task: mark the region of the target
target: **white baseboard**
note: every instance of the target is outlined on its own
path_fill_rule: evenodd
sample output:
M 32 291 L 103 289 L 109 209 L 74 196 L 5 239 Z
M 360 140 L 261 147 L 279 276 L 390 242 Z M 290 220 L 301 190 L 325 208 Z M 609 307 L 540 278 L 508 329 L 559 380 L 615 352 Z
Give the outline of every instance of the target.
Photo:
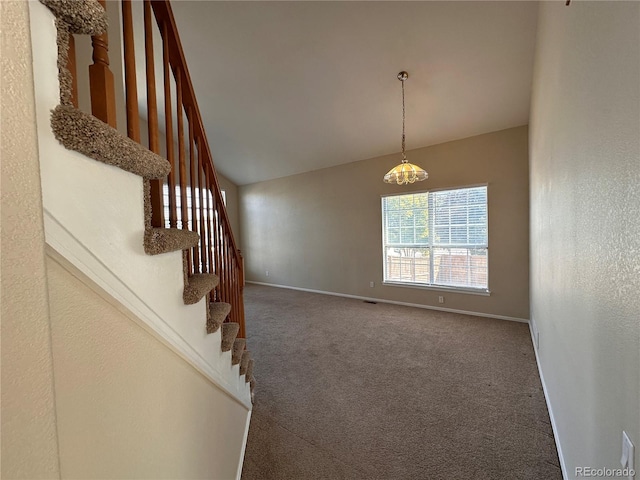
M 240 454 L 239 462 L 237 471 L 236 480 L 241 480 L 246 449 L 247 444 L 250 425 L 251 416 L 252 414 L 252 410 L 248 410 L 247 414 L 244 432 L 243 438 L 242 447 Z
M 563 479 L 567 480 L 570 478 L 568 474 L 567 468 L 562 451 L 561 443 L 560 442 L 556 423 L 545 380 L 538 353 L 538 349 L 539 345 L 537 339 L 538 329 L 533 315 L 529 323 L 532 342 L 540 378 L 546 403 L 554 436 L 562 473 Z
M 312 289 L 260 282 L 246 280 L 246 283 L 268 286 L 272 287 L 288 289 L 320 294 L 329 295 L 375 302 L 406 306 L 439 311 L 470 315 L 526 323 L 530 323 L 528 319 L 499 315 L 477 312 L 467 311 L 427 305 L 396 301 L 377 298 L 360 296 Z

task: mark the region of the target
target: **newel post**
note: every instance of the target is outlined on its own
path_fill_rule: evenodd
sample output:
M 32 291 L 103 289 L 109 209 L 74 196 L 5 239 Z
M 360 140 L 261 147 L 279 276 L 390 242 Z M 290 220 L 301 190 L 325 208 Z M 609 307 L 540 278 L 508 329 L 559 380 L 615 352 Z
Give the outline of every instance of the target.
M 109 68 L 108 43 L 108 33 L 106 32 L 98 36 L 92 36 L 93 56 L 93 64 L 89 66 L 90 89 L 92 114 L 97 118 L 115 128 L 116 126 L 116 110 L 114 80 L 113 74 Z M 105 0 L 98 0 L 102 7 L 106 9 L 106 4 Z

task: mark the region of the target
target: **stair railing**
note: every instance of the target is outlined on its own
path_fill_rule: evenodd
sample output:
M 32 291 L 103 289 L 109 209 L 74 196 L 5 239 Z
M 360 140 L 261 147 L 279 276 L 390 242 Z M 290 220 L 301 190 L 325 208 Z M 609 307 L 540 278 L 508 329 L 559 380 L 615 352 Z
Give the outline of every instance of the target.
M 189 274 L 214 273 L 220 278 L 219 284 L 211 294 L 211 300 L 231 303 L 231 311 L 227 320 L 240 324 L 238 337 L 245 338 L 244 305 L 243 299 L 244 281 L 243 257 L 235 241 L 218 180 L 200 112 L 169 0 L 144 0 L 140 2 L 121 0 L 122 12 L 127 134 L 133 140 L 141 144 L 140 115 L 138 99 L 135 47 L 136 27 L 144 39 L 147 129 L 148 149 L 165 157 L 173 167 L 166 181 L 151 180 L 152 226 L 188 229 L 200 234 L 200 244 L 187 252 L 187 266 Z M 94 64 L 89 66 L 92 114 L 115 128 L 115 92 L 112 73 L 109 69 L 108 38 L 106 33 L 92 38 Z M 154 28 L 159 29 L 162 72 L 161 92 L 157 92 L 154 37 Z M 133 5 L 142 6 L 143 25 L 134 25 Z M 164 105 L 164 130 L 159 127 L 158 100 Z M 75 59 L 72 40 L 69 67 L 75 80 Z M 72 100 L 77 105 L 77 93 Z M 106 0 L 98 0 L 104 7 Z

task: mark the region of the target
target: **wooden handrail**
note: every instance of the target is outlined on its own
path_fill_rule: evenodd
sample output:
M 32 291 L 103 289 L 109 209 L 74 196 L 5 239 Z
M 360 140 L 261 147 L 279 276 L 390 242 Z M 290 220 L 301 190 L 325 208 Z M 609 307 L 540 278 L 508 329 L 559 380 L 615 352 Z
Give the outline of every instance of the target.
M 213 299 L 229 302 L 232 306 L 230 320 L 240 323 L 241 337 L 245 335 L 243 296 L 244 283 L 241 271 L 243 264 L 231 227 L 219 184 L 200 111 L 170 4 L 168 0 L 151 0 L 151 5 L 162 37 L 165 72 L 165 101 L 167 129 L 167 137 L 172 136 L 173 126 L 169 107 L 171 91 L 167 87 L 167 71 L 169 66 L 175 80 L 177 108 L 176 112 L 178 136 L 178 159 L 176 163 L 170 148 L 174 141 L 167 140 L 167 156 L 173 168 L 169 178 L 169 213 L 171 226 L 177 225 L 177 214 L 181 214 L 182 228 L 186 228 L 189 213 L 185 195 L 187 171 L 192 179 L 191 171 L 195 166 L 192 160 L 188 168 L 185 164 L 184 145 L 182 120 L 183 108 L 186 113 L 189 131 L 193 131 L 194 144 L 197 149 L 197 168 L 202 170 L 198 174 L 199 186 L 199 193 L 192 192 L 191 203 L 199 201 L 201 216 L 199 226 L 197 221 L 192 221 L 190 228 L 199 231 L 201 238 L 201 244 L 198 265 L 195 260 L 196 255 L 189 255 L 192 272 L 203 271 L 214 272 L 221 278 Z M 175 193 L 176 176 L 180 179 L 181 195 L 181 212 L 176 208 Z
M 187 68 L 186 58 L 183 51 L 175 21 L 169 1 L 165 0 L 153 0 L 151 3 L 158 22 L 166 22 L 169 47 L 169 58 L 172 68 L 178 68 L 175 66 L 180 65 L 183 71 L 184 78 L 183 85 L 183 97 L 184 105 L 193 109 L 196 130 L 197 134 L 203 141 L 201 147 L 205 149 L 207 158 L 213 168 L 213 158 L 211 154 L 199 108 L 196 99 L 195 93 L 189 72 Z M 215 189 L 216 200 L 223 204 L 219 183 L 214 168 L 213 171 L 212 185 Z M 223 212 L 224 223 L 229 226 L 229 230 L 231 233 L 230 225 L 231 225 L 225 208 Z M 231 232 L 232 249 L 237 252 L 238 248 Z
M 151 181 L 151 226 L 189 229 L 199 234 L 201 243 L 186 254 L 188 273 L 215 273 L 220 279 L 219 284 L 211 295 L 211 301 L 225 301 L 233 306 L 228 320 L 240 323 L 240 338 L 245 336 L 243 295 L 244 283 L 244 263 L 233 233 L 215 169 L 204 126 L 169 0 L 143 0 L 143 15 L 145 67 L 145 78 L 147 98 L 148 142 L 149 149 L 160 155 L 160 137 L 162 132 L 158 122 L 157 93 L 163 96 L 164 114 L 165 155 L 172 168 L 164 185 L 161 181 Z M 141 142 L 140 131 L 134 28 L 132 8 L 140 3 L 129 0 L 121 0 L 122 9 L 127 135 L 136 142 Z M 112 73 L 109 69 L 107 33 L 93 38 L 93 64 L 90 68 L 92 114 L 115 127 L 115 92 Z M 154 26 L 158 28 L 162 40 L 158 48 L 162 50 L 162 76 L 159 89 L 156 83 L 153 37 Z

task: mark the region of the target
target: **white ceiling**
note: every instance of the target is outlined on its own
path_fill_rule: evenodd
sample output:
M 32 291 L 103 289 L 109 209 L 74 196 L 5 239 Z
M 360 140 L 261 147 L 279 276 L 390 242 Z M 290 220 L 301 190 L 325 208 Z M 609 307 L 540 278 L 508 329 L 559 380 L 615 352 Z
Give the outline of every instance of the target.
M 408 70 L 410 77 L 406 82 L 407 150 L 528 123 L 537 13 L 537 2 L 225 2 L 177 1 L 172 5 L 216 167 L 222 174 L 241 185 L 383 155 L 400 151 L 401 123 L 401 85 L 396 76 L 399 71 Z

